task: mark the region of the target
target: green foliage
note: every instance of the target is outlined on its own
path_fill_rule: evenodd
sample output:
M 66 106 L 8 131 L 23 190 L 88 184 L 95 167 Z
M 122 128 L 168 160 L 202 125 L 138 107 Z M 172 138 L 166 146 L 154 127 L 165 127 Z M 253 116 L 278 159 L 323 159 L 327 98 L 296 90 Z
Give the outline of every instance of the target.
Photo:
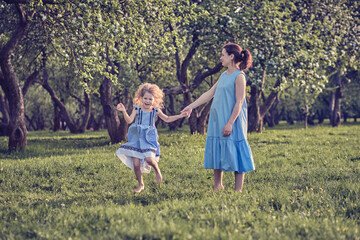
M 347 239 L 356 239 L 359 233 L 360 214 L 359 197 L 359 124 L 351 124 L 333 128 L 326 126 L 316 126 L 305 130 L 295 125 L 292 130 L 282 125 L 275 129 L 249 134 L 249 141 L 254 155 L 256 170 L 246 174 L 243 194 L 233 194 L 234 181 L 232 173 L 224 173 L 225 191 L 213 193 L 211 189 L 213 182 L 213 171 L 203 169 L 203 160 L 205 136 L 185 134 L 187 128 L 173 134 L 159 128 L 161 151 L 160 166 L 165 180 L 160 186 L 156 185 L 154 172 L 144 175 L 145 189 L 141 194 L 134 196 L 131 191 L 137 186 L 134 173 L 122 164 L 114 154 L 119 145 L 110 145 L 106 132 L 88 132 L 75 136 L 65 132 L 52 133 L 46 131 L 29 133 L 27 152 L 6 153 L 7 142 L 4 137 L 0 137 L 0 235 L 7 239 L 32 238 L 57 239 L 119 239 L 133 238 L 160 239 Z
M 54 117 L 54 112 L 53 105 L 51 101 L 51 97 L 47 93 L 41 86 L 37 85 L 28 90 L 24 100 L 25 109 L 25 113 L 27 120 L 27 130 L 43 130 L 42 126 L 37 126 L 44 124 L 43 126 L 46 130 L 52 128 L 53 121 Z M 33 119 L 32 124 L 35 124 L 35 126 L 29 126 L 29 119 Z
M 348 81 L 345 88 L 343 95 L 342 104 L 342 109 L 343 113 L 348 114 L 349 117 L 359 117 L 360 115 L 360 94 L 359 96 L 360 88 L 360 73 L 358 72 L 352 79 L 348 79 L 345 81 Z

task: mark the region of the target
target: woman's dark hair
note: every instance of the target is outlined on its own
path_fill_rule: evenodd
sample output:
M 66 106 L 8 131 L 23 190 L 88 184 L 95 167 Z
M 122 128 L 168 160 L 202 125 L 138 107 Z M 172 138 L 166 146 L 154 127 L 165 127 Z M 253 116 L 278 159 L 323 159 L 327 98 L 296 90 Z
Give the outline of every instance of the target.
M 243 50 L 238 44 L 232 43 L 228 43 L 223 46 L 223 47 L 226 51 L 228 55 L 234 54 L 234 61 L 237 65 L 239 62 L 239 66 L 240 70 L 245 70 L 251 67 L 252 65 L 252 56 L 249 50 L 245 49 Z

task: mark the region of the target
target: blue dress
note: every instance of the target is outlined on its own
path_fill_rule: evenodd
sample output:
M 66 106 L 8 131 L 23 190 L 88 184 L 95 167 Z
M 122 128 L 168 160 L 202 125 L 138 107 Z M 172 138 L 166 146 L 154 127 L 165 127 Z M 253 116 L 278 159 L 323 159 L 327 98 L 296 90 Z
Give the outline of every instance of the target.
M 232 132 L 230 136 L 224 137 L 222 133 L 224 127 L 229 120 L 236 102 L 235 91 L 235 80 L 238 75 L 243 73 L 242 71 L 238 70 L 230 74 L 223 73 L 220 78 L 216 89 L 213 101 L 211 106 L 206 140 L 204 166 L 207 169 L 220 169 L 223 171 L 235 171 L 239 173 L 243 173 L 251 171 L 255 169 L 252 153 L 247 138 L 247 107 L 245 98 L 239 115 L 235 121 L 232 128 Z
M 155 126 L 156 114 L 158 108 L 154 108 L 151 112 L 144 111 L 143 112 L 139 106 L 133 105 L 137 112 L 134 123 L 132 123 L 128 130 L 127 136 L 128 140 L 125 144 L 121 145 L 116 154 L 125 165 L 134 170 L 133 162 L 132 157 L 137 158 L 141 160 L 141 171 L 144 173 L 150 173 L 151 168 L 144 159 L 151 157 L 157 162 L 159 162 L 160 150 L 160 146 L 158 142 L 158 137 L 157 130 Z

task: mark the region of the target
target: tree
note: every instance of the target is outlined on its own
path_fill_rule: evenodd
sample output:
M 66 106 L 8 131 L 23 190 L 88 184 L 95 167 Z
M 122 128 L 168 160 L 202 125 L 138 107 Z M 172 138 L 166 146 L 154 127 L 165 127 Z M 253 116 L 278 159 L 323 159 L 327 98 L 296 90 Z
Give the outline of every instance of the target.
M 9 137 L 9 141 L 8 146 L 9 150 L 24 149 L 27 143 L 27 131 L 25 123 L 24 103 L 23 94 L 20 83 L 12 63 L 12 55 L 22 40 L 29 30 L 32 22 L 32 18 L 35 14 L 35 10 L 27 10 L 20 4 L 15 4 L 15 9 L 10 10 L 8 6 L 2 6 L 2 10 L 11 12 L 16 11 L 18 18 L 16 26 L 16 29 L 13 29 L 12 33 L 1 39 L 0 48 L 0 68 L 1 66 L 0 84 L 6 96 L 9 108 L 9 120 L 6 133 Z
M 176 4 L 174 10 L 174 18 L 181 17 L 181 21 L 168 23 L 168 29 L 172 36 L 172 44 L 168 48 L 173 48 L 175 52 L 171 60 L 176 68 L 176 74 L 172 83 L 163 90 L 169 97 L 170 103 L 169 110 L 172 115 L 176 113 L 174 104 L 176 101 L 175 96 L 182 95 L 182 107 L 186 106 L 192 102 L 194 97 L 210 87 L 216 82 L 211 80 L 210 86 L 205 80 L 219 73 L 222 68 L 222 66 L 218 59 L 219 59 L 220 46 L 231 39 L 226 33 L 226 26 L 229 22 L 227 12 L 232 10 L 226 7 L 225 1 L 217 1 L 182 1 Z M 204 134 L 206 121 L 209 114 L 211 102 L 194 110 L 189 118 L 190 132 Z M 177 123 L 170 125 L 172 129 L 176 129 L 181 121 L 179 119 Z M 183 7 L 189 7 L 185 11 Z M 177 13 L 184 13 L 182 15 Z
M 341 105 L 346 82 L 346 75 L 353 69 L 357 70 L 359 66 L 360 40 L 360 30 L 359 26 L 360 22 L 359 14 L 360 8 L 360 3 L 357 1 L 348 0 L 346 1 L 341 1 L 333 7 L 334 9 L 333 13 L 329 17 L 329 21 L 333 21 L 333 27 L 324 31 L 324 39 L 327 43 L 328 49 L 331 55 L 329 56 L 331 63 L 329 66 L 328 71 L 330 76 L 330 87 L 335 87 L 335 91 L 332 91 L 329 109 L 330 111 L 330 121 L 333 127 L 339 126 L 341 122 Z
M 79 1 L 62 1 L 56 2 L 51 0 L 37 1 L 28 1 L 6 0 L 7 4 L 15 5 L 18 10 L 20 18 L 19 28 L 14 35 L 17 39 L 11 40 L 11 44 L 5 45 L 1 53 L 3 82 L 7 84 L 9 79 L 16 84 L 9 90 L 4 90 L 6 96 L 10 96 L 10 92 L 16 92 L 16 87 L 19 87 L 18 81 L 9 72 L 14 69 L 7 64 L 11 52 L 25 35 L 29 32 L 30 24 L 36 19 L 37 29 L 41 28 L 46 47 L 61 56 L 66 64 L 72 65 L 78 75 L 77 79 L 80 79 L 86 83 L 102 79 L 100 94 L 110 137 L 113 143 L 118 142 L 122 139 L 117 137 L 121 128 L 120 122 L 114 107 L 111 90 L 112 86 L 118 84 L 118 73 L 122 65 L 130 65 L 141 61 L 142 57 L 148 55 L 151 50 L 147 48 L 152 41 L 157 42 L 160 49 L 167 38 L 161 26 L 162 20 L 167 17 L 168 10 L 171 6 L 171 1 L 109 1 L 105 2 L 101 0 L 85 2 Z M 10 107 L 14 112 L 19 113 L 15 122 L 20 123 L 21 128 L 11 127 L 18 130 L 16 134 L 11 134 L 9 146 L 13 143 L 14 136 L 22 136 L 22 146 L 26 146 L 26 131 L 23 114 L 23 103 L 22 96 L 18 94 L 19 96 L 11 98 L 10 105 L 18 104 L 16 108 Z M 57 99 L 48 86 L 45 82 L 48 91 L 52 93 L 52 98 Z M 57 106 L 61 106 L 61 101 L 55 101 Z M 7 45 L 13 46 L 9 51 Z M 7 10 L 11 5 L 6 5 Z M 23 9 L 28 9 L 28 13 Z M 44 75 L 46 80 L 46 72 Z

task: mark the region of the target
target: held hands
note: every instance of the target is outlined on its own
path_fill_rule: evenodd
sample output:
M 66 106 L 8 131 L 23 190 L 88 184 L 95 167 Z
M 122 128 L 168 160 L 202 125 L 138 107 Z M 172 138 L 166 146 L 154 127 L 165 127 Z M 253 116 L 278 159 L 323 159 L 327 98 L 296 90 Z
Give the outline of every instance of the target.
M 193 109 L 189 106 L 185 107 L 181 112 L 182 116 L 184 113 L 184 117 L 185 115 L 188 119 L 189 118 Z
M 188 117 L 188 115 L 186 113 L 182 112 L 178 115 L 182 118 L 184 117 Z
M 222 133 L 223 131 L 223 136 L 225 137 L 229 136 L 232 132 L 232 124 L 228 123 L 224 126 Z

